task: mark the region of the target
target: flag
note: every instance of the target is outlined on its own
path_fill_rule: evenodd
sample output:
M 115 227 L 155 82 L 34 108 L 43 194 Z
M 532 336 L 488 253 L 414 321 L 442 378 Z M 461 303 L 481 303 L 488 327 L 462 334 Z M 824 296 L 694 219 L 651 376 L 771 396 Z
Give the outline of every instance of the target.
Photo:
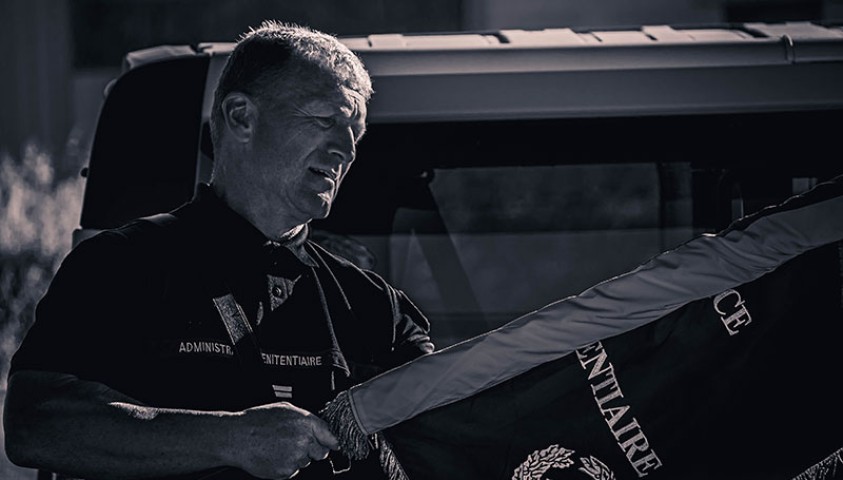
M 321 412 L 336 430 L 348 455 L 357 459 L 377 447 L 385 469 L 392 479 L 565 479 L 614 480 L 643 478 L 680 480 L 715 479 L 843 479 L 843 416 L 840 387 L 843 382 L 843 176 L 787 201 L 740 220 L 716 235 L 703 235 L 628 272 L 517 319 L 500 328 L 398 367 L 342 393 Z

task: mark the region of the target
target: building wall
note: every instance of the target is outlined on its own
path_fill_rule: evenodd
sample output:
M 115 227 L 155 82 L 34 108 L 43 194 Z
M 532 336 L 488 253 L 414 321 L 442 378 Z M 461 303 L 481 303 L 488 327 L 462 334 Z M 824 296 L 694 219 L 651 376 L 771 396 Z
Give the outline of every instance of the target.
M 478 30 L 493 30 L 507 28 L 535 29 L 553 27 L 607 27 L 674 24 L 701 24 L 721 22 L 827 20 L 843 20 L 843 1 L 839 0 L 648 0 L 644 2 L 633 2 L 621 0 L 523 0 L 516 2 L 506 0 L 464 0 L 465 23 L 468 28 Z
M 704 23 L 720 21 L 720 3 L 715 0 L 649 0 L 645 2 L 632 2 L 625 0 L 584 0 L 580 1 L 538 0 L 523 0 L 516 2 L 505 0 L 466 0 L 466 22 L 471 28 L 481 30 L 511 28 L 536 29 L 554 27 L 603 27 L 629 25 L 654 25 L 680 23 Z
M 71 77 L 70 30 L 68 4 L 63 0 L 3 0 L 0 4 L 0 45 L 4 46 L 0 61 L 0 145 L 0 151 L 4 150 L 17 158 L 21 146 L 26 140 L 33 140 L 55 151 L 62 147 L 71 123 L 69 90 Z
M 106 0 L 74 0 L 72 4 L 72 22 L 75 35 L 74 55 L 76 68 L 100 67 L 118 64 L 126 51 L 162 44 L 188 44 L 200 41 L 234 41 L 250 27 L 259 25 L 262 20 L 269 19 L 305 24 L 317 29 L 339 35 L 347 35 L 392 32 L 460 30 L 462 20 L 461 1 L 447 0 L 359 0 L 352 2 L 345 0 L 287 0 L 283 1 L 241 0 L 235 2 L 224 0 L 124 0 L 117 2 Z

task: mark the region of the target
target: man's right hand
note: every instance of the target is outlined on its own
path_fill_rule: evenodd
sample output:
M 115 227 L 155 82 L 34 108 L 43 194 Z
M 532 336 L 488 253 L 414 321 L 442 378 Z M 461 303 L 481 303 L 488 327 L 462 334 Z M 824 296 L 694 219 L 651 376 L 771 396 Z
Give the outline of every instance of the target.
M 312 460 L 324 460 L 330 451 L 338 449 L 338 442 L 326 423 L 315 415 L 286 402 L 282 402 L 250 408 L 231 418 L 235 423 L 232 429 L 230 460 L 231 464 L 256 477 L 271 479 L 284 479 L 292 477 L 300 470 L 309 465 Z
M 6 449 L 9 458 L 18 465 L 61 473 L 74 478 L 128 479 L 133 478 L 161 478 L 234 467 L 259 478 L 274 479 L 289 478 L 312 461 L 324 459 L 330 449 L 337 449 L 338 443 L 325 422 L 313 414 L 287 403 L 277 403 L 247 409 L 239 412 L 188 410 L 150 407 L 103 384 L 80 379 L 68 374 L 32 370 L 16 372 L 10 377 L 4 412 Z M 231 478 L 230 472 L 221 474 L 213 478 Z

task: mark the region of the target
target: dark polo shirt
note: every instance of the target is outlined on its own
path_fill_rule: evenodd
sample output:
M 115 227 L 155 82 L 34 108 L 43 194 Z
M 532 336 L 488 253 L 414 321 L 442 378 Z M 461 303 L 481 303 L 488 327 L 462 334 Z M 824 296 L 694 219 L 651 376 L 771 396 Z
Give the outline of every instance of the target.
M 427 321 L 405 295 L 374 274 L 328 252 L 306 239 L 306 230 L 283 245 L 268 241 L 259 231 L 219 200 L 208 186 L 201 186 L 194 200 L 173 212 L 174 219 L 159 225 L 142 219 L 82 242 L 67 256 L 36 311 L 36 320 L 13 359 L 10 371 L 33 369 L 68 373 L 105 384 L 151 406 L 208 410 L 237 410 L 274 401 L 286 401 L 316 412 L 339 391 L 432 350 Z M 244 312 L 259 344 L 263 372 L 247 368 L 236 351 L 213 300 L 231 294 Z

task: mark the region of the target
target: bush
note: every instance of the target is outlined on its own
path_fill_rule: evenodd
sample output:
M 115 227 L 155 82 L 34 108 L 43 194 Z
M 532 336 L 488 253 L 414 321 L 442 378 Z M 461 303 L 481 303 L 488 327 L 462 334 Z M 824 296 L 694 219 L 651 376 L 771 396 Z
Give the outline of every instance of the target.
M 0 402 L 4 401 L 9 362 L 33 319 L 34 308 L 46 290 L 58 266 L 72 246 L 72 232 L 78 225 L 82 201 L 84 183 L 80 177 L 57 178 L 55 165 L 50 155 L 33 144 L 25 148 L 22 160 L 17 160 L 7 154 L 0 155 L 0 300 L 0 393 Z M 25 477 L 5 460 L 0 466 L 0 478 L 35 478 L 31 474 Z

